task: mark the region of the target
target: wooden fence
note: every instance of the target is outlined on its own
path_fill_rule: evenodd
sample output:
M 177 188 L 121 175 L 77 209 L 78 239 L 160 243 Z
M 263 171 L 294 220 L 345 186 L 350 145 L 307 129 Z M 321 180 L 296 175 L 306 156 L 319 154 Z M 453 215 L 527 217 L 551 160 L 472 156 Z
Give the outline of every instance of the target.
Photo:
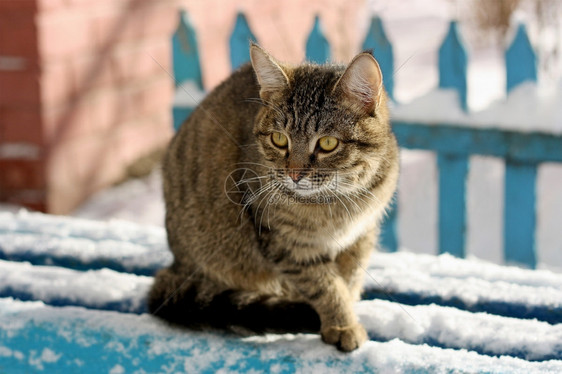
M 491 128 L 487 129 L 460 127 L 452 123 L 427 124 L 411 122 L 393 121 L 393 128 L 401 147 L 434 151 L 437 155 L 439 199 L 438 218 L 439 253 L 447 252 L 459 257 L 465 257 L 466 229 L 466 183 L 470 155 L 482 155 L 502 158 L 505 162 L 504 255 L 507 263 L 514 263 L 533 268 L 536 264 L 535 236 L 536 224 L 536 181 L 538 164 L 545 162 L 562 162 L 562 136 L 536 132 L 526 133 Z M 456 21 L 452 21 L 439 51 L 439 87 L 457 90 L 459 98 L 459 107 L 467 111 L 467 54 L 458 34 Z M 178 29 L 173 37 L 173 60 L 176 86 L 190 80 L 203 91 L 196 34 L 185 12 L 181 12 Z M 513 41 L 505 53 L 507 92 L 526 81 L 537 81 L 536 56 L 528 38 L 524 25 L 520 25 Z M 370 49 L 379 62 L 385 81 L 385 87 L 390 97 L 394 100 L 394 63 L 392 45 L 386 36 L 381 18 L 376 17 L 372 20 L 362 46 L 364 50 Z M 239 13 L 229 41 L 231 64 L 233 70 L 249 60 L 249 40 L 257 41 L 244 15 Z M 330 46 L 322 31 L 320 20 L 317 16 L 306 44 L 306 59 L 321 64 L 330 60 Z M 397 226 L 395 207 L 386 219 L 381 240 L 382 246 L 391 251 L 398 250 Z M 176 129 L 187 118 L 193 107 L 174 106 L 174 125 Z

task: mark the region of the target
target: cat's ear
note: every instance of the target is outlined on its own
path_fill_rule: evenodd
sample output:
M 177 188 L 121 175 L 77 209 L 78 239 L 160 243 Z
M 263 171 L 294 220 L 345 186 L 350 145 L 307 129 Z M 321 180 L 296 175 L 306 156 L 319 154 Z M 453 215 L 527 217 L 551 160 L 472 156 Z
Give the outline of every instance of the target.
M 363 52 L 356 56 L 349 65 L 342 76 L 334 87 L 334 91 L 339 91 L 344 96 L 344 100 L 348 101 L 353 107 L 365 112 L 367 114 L 372 115 L 379 104 L 383 94 L 382 75 L 379 65 L 373 56 L 367 52 Z
M 271 95 L 271 94 L 289 86 L 289 80 L 284 70 L 276 60 L 255 43 L 251 43 L 250 48 L 250 57 L 260 88 L 260 97 L 266 101 Z

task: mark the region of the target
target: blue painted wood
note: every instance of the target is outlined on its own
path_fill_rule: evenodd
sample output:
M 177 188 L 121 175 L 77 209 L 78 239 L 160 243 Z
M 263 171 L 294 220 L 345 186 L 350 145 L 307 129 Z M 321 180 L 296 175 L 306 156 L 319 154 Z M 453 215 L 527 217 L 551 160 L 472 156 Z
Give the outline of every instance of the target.
M 445 253 L 446 252 L 458 257 L 465 257 L 466 206 L 465 202 L 466 192 L 466 179 L 468 171 L 468 154 L 458 154 L 444 153 L 440 152 L 437 156 L 439 175 L 439 253 Z
M 202 76 L 199 54 L 197 43 L 197 36 L 186 11 L 181 10 L 178 26 L 172 38 L 173 66 L 176 87 L 183 82 L 189 80 L 195 82 L 200 89 L 203 89 Z
M 388 213 L 383 222 L 381 231 L 380 244 L 383 249 L 390 252 L 396 252 L 398 249 L 397 221 L 397 202 L 395 199 L 388 210 Z
M 382 21 L 379 17 L 373 17 L 365 39 L 362 46 L 363 50 L 372 50 L 374 56 L 377 60 L 381 69 L 383 76 L 384 86 L 389 97 L 394 101 L 393 87 L 394 89 L 394 67 L 393 48 L 385 33 Z
M 233 70 L 245 63 L 250 61 L 249 46 L 250 41 L 257 42 L 257 40 L 251 30 L 244 14 L 240 12 L 237 15 L 234 29 L 229 39 L 230 52 L 231 66 Z
M 505 53 L 506 71 L 506 78 L 507 92 L 509 92 L 518 85 L 526 81 L 537 82 L 537 58 L 527 35 L 525 25 L 521 24 L 518 27 L 516 35 L 513 41 Z
M 393 129 L 401 147 L 416 149 L 432 150 L 437 152 L 452 153 L 460 152 L 470 154 L 476 154 L 499 157 L 522 162 L 562 162 L 562 135 L 536 133 L 524 133 L 494 129 L 471 128 L 445 124 L 437 125 L 430 125 L 418 123 L 410 123 L 398 121 L 393 121 Z
M 457 21 L 451 21 L 448 32 L 439 50 L 439 88 L 452 88 L 458 91 L 461 107 L 467 111 L 467 54 L 462 42 L 458 34 L 457 25 Z
M 172 113 L 173 123 L 173 127 L 175 131 L 178 131 L 181 126 L 191 114 L 191 113 L 196 109 L 192 107 L 173 107 Z
M 523 163 L 506 159 L 505 182 L 504 221 L 504 253 L 506 263 L 522 265 L 532 268 L 536 268 L 535 234 L 536 222 L 535 204 L 537 165 L 533 163 Z
M 320 21 L 319 16 L 316 14 L 313 28 L 308 37 L 306 45 L 306 58 L 308 61 L 320 64 L 323 64 L 329 61 L 331 57 L 331 55 L 329 43 L 324 35 Z

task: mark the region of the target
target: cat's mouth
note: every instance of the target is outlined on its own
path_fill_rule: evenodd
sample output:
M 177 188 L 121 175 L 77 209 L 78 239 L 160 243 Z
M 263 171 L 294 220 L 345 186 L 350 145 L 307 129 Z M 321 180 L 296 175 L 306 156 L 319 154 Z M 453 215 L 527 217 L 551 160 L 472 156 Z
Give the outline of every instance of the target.
M 287 175 L 281 177 L 277 179 L 282 189 L 292 195 L 307 197 L 318 195 L 329 195 L 331 191 L 335 191 L 337 187 L 337 179 L 333 176 L 315 174 L 317 175 L 306 176 L 297 180 L 295 180 Z

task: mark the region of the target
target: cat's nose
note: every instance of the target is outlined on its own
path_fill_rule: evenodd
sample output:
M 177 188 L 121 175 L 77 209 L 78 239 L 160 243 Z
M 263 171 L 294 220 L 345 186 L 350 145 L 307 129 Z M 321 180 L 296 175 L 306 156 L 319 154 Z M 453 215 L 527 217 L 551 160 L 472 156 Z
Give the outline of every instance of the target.
M 301 170 L 290 169 L 287 174 L 293 181 L 296 185 L 305 175 L 305 173 Z

